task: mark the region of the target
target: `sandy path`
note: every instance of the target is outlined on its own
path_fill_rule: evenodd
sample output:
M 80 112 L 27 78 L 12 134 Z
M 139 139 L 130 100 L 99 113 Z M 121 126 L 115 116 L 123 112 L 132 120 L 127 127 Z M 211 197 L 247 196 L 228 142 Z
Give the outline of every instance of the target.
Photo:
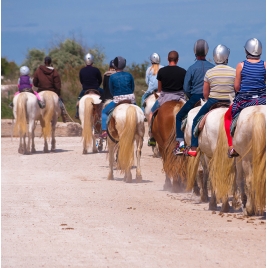
M 82 155 L 82 145 L 80 137 L 58 137 L 56 153 L 42 154 L 42 139 L 36 138 L 37 155 L 21 155 L 17 153 L 19 139 L 2 138 L 2 267 L 200 267 L 265 267 L 266 219 L 260 217 L 244 218 L 240 212 L 221 215 L 207 210 L 208 205 L 199 203 L 198 198 L 190 193 L 178 194 L 163 191 L 164 175 L 161 171 L 162 165 L 160 159 L 151 158 L 151 150 L 145 144 L 142 155 L 142 167 L 143 183 L 126 184 L 122 180 L 122 175 L 115 173 L 116 180 L 112 181 L 105 180 L 108 173 L 108 161 L 105 153 Z

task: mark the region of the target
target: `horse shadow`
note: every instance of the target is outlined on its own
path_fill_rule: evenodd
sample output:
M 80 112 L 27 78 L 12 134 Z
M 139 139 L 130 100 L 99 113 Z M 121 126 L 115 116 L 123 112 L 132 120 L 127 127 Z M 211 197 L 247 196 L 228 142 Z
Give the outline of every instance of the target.
M 37 151 L 31 154 L 31 155 L 42 154 L 57 153 L 63 153 L 72 151 L 74 150 L 70 150 L 58 149 L 53 150 L 55 151 L 50 151 L 47 153 L 45 153 L 42 149 L 41 151 Z

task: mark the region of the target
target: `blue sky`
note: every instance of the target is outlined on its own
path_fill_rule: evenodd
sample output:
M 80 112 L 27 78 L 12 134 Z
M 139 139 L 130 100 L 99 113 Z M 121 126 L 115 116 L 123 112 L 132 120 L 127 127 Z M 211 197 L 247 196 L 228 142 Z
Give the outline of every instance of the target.
M 196 40 L 201 38 L 207 41 L 210 47 L 207 58 L 212 59 L 213 48 L 219 44 L 223 44 L 230 48 L 229 66 L 235 67 L 238 62 L 246 59 L 243 46 L 248 39 L 254 37 L 259 39 L 263 45 L 262 59 L 266 59 L 266 0 L 208 0 L 204 1 L 198 0 L 128 0 L 100 1 L 84 0 L 73 1 L 51 0 L 41 1 L 1 0 L 1 56 L 21 65 L 26 56 L 28 49 L 38 49 L 47 51 L 56 42 L 67 38 L 74 37 L 89 47 L 97 45 L 102 47 L 107 57 L 106 62 L 119 55 L 127 58 L 127 64 L 134 62 L 141 63 L 148 59 L 151 53 L 156 52 L 160 54 L 162 64 L 167 66 L 167 55 L 169 51 L 175 50 L 179 51 L 180 59 L 178 65 L 186 69 L 194 62 L 193 46 Z

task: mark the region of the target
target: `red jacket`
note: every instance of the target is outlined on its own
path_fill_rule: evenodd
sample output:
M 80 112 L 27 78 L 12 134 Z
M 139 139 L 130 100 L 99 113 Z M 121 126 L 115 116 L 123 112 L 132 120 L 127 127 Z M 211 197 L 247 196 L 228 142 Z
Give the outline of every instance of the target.
M 34 74 L 33 83 L 34 86 L 38 88 L 37 92 L 40 92 L 45 90 L 49 90 L 54 92 L 59 96 L 60 96 L 61 90 L 61 82 L 60 77 L 58 73 L 53 67 L 49 67 L 42 65 L 38 67 L 38 68 Z

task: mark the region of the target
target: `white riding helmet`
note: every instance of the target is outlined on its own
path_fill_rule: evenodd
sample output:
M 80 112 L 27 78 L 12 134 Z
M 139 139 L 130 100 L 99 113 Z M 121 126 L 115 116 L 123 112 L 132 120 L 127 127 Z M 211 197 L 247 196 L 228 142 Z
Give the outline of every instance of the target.
M 194 45 L 194 50 L 193 48 L 195 56 L 206 56 L 208 52 L 209 48 L 208 44 L 205 40 L 201 39 L 200 39 L 196 41 Z
M 224 45 L 220 44 L 221 45 L 216 46 L 213 51 L 213 58 L 215 63 L 218 64 L 225 64 L 227 59 L 228 59 L 230 53 L 230 49 L 228 48 Z
M 244 47 L 245 49 L 250 55 L 255 56 L 260 56 L 262 53 L 262 44 L 259 40 L 255 38 L 252 38 L 248 40 L 247 41 Z
M 26 66 L 22 66 L 20 69 L 20 74 L 23 75 L 29 75 L 30 71 L 28 67 Z
M 93 64 L 94 60 L 94 56 L 91 54 L 89 53 L 85 55 L 84 59 L 86 64 L 89 65 Z
M 155 53 L 152 53 L 150 57 L 150 60 L 152 64 L 159 64 L 160 62 L 160 58 L 159 54 Z

